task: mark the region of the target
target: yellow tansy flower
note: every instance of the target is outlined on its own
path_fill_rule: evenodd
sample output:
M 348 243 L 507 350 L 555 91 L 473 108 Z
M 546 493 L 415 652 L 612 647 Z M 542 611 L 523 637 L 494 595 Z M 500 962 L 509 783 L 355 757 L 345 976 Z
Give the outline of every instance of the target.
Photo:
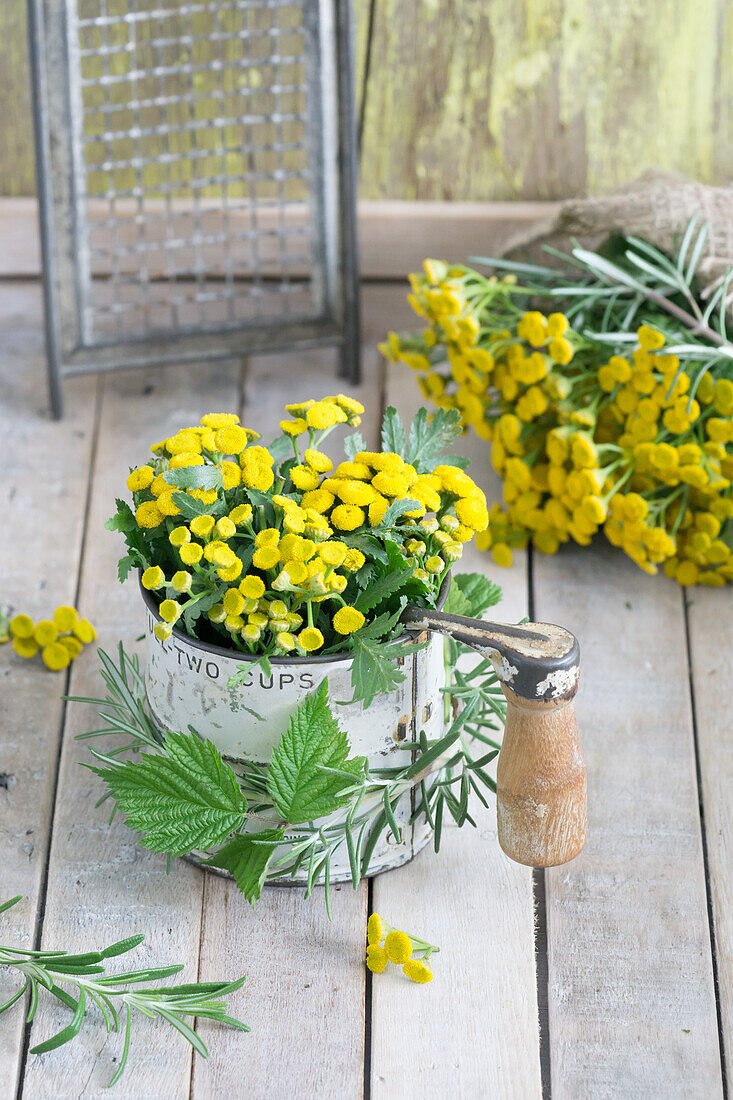
M 33 619 L 29 616 L 25 614 L 19 614 L 14 616 L 10 623 L 10 631 L 13 636 L 20 639 L 32 639 L 35 626 Z
M 364 624 L 365 620 L 365 616 L 354 607 L 346 605 L 340 608 L 335 614 L 333 618 L 333 628 L 340 634 L 345 635 L 349 635 L 359 630 Z
M 388 964 L 388 957 L 386 951 L 378 944 L 370 943 L 367 947 L 366 964 L 367 968 L 374 973 L 382 973 L 386 968 Z
M 330 519 L 333 525 L 340 530 L 351 531 L 364 524 L 365 515 L 364 511 L 359 507 L 347 504 L 341 504 L 334 508 L 330 515 Z
M 309 627 L 301 631 L 297 638 L 297 641 L 301 648 L 307 652 L 311 652 L 321 647 L 324 642 L 324 637 L 320 629 Z
M 57 628 L 51 620 L 40 620 L 36 625 L 33 637 L 40 647 L 45 647 L 49 646 L 56 641 L 58 634 Z
M 73 634 L 78 640 L 84 644 L 91 644 L 97 637 L 97 632 L 91 623 L 86 619 L 80 619 L 73 628 Z
M 433 980 L 433 974 L 421 959 L 415 959 L 407 962 L 403 965 L 403 973 L 411 980 L 419 984 L 424 984 Z
M 141 579 L 141 583 L 144 588 L 148 590 L 155 590 L 160 588 L 165 585 L 166 581 L 165 575 L 162 569 L 158 566 L 151 566 L 144 570 Z
M 390 961 L 396 964 L 403 964 L 411 958 L 413 949 L 412 942 L 408 936 L 403 932 L 398 930 L 393 930 L 388 933 L 384 941 L 384 947 Z
M 203 548 L 200 543 L 192 542 L 181 546 L 179 550 L 179 555 L 183 563 L 188 565 L 197 564 L 201 559 L 203 555 Z
M 58 642 L 54 641 L 44 646 L 41 652 L 42 659 L 47 668 L 53 671 L 57 671 L 65 669 L 70 664 L 71 656 L 68 650 Z
M 137 508 L 135 514 L 136 521 L 139 527 L 147 529 L 151 529 L 160 525 L 163 521 L 164 517 L 156 501 L 151 502 L 143 502 Z
M 144 465 L 131 471 L 126 483 L 129 490 L 133 492 L 145 490 L 152 484 L 155 475 L 153 469 L 148 465 Z
M 38 643 L 31 637 L 22 637 L 17 635 L 13 637 L 12 646 L 15 652 L 20 656 L 24 658 L 32 658 L 38 653 L 39 649 Z
M 177 601 L 169 599 L 164 599 L 161 604 L 159 610 L 162 619 L 167 623 L 172 624 L 176 622 L 182 613 L 182 607 Z

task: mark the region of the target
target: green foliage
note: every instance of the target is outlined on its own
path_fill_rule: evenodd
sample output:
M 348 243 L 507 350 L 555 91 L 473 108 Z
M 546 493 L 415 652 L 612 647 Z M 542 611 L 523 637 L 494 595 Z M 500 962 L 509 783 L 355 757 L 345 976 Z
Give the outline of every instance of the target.
M 34 1019 L 40 1000 L 40 990 L 45 990 L 62 1003 L 73 1013 L 70 1023 L 55 1035 L 31 1048 L 31 1053 L 38 1054 L 54 1050 L 75 1038 L 80 1032 L 89 1008 L 93 1005 L 101 1010 L 107 1033 L 120 1031 L 120 1009 L 125 1009 L 124 1039 L 120 1061 L 109 1087 L 117 1083 L 127 1065 L 132 1027 L 136 1012 L 148 1018 L 164 1020 L 185 1037 L 196 1051 L 207 1059 L 208 1050 L 199 1036 L 186 1022 L 185 1017 L 209 1018 L 244 1031 L 250 1030 L 246 1025 L 228 1015 L 226 997 L 241 988 L 245 981 L 244 977 L 231 982 L 211 982 L 143 987 L 181 972 L 183 965 L 150 968 L 107 975 L 104 961 L 127 953 L 140 945 L 146 937 L 135 935 L 117 942 L 102 950 L 71 954 L 64 950 L 39 951 L 0 946 L 0 966 L 10 967 L 24 979 L 23 984 L 0 1007 L 0 1013 L 6 1011 L 30 989 L 30 1008 L 26 1019 L 29 1024 Z M 0 905 L 0 914 L 23 899 L 19 895 Z M 76 988 L 76 998 L 67 991 L 69 986 Z
M 252 905 L 267 880 L 304 873 L 307 879 L 307 894 L 322 881 L 328 908 L 330 867 L 335 852 L 347 850 L 354 886 L 358 884 L 381 837 L 388 828 L 398 837 L 400 830 L 395 811 L 402 798 L 413 791 L 417 812 L 424 812 L 435 829 L 439 845 L 443 819 L 473 824 L 468 801 L 472 794 L 485 803 L 485 792 L 496 788 L 485 768 L 499 749 L 496 739 L 505 716 L 505 699 L 490 661 L 480 661 L 465 673 L 451 668 L 453 682 L 444 689 L 457 706 L 456 716 L 445 736 L 430 742 L 421 731 L 416 741 L 401 744 L 407 758 L 397 765 L 374 771 L 363 757 L 350 757 L 350 743 L 331 713 L 326 682 L 304 699 L 282 736 L 268 766 L 249 764 L 236 776 L 211 744 L 191 733 L 162 736 L 152 728 L 143 705 L 144 685 L 137 662 L 120 647 L 119 666 L 101 650 L 107 698 L 82 700 L 99 706 L 105 726 L 84 736 L 93 737 L 124 731 L 128 743 L 96 758 L 107 766 L 93 770 L 107 782 L 107 793 L 127 816 L 129 824 L 145 834 L 147 846 L 175 855 L 197 848 L 221 848 L 210 853 L 207 864 L 229 870 Z M 365 665 L 358 676 L 366 706 L 379 692 L 394 690 L 405 678 L 394 659 L 422 649 L 422 644 L 385 644 L 380 638 L 400 629 L 403 596 L 392 611 L 383 611 L 356 635 L 355 660 Z M 471 574 L 458 592 L 477 609 L 497 594 Z M 117 762 L 116 753 L 153 748 L 125 765 Z M 477 758 L 471 744 L 484 742 L 490 750 Z M 254 821 L 263 824 L 259 832 L 251 831 Z
M 209 848 L 219 843 L 244 823 L 246 802 L 231 768 L 223 760 L 213 743 L 200 739 L 197 734 L 168 732 L 161 754 L 145 753 L 136 761 L 114 762 L 112 767 L 90 769 L 104 780 L 126 818 L 127 825 L 145 834 L 142 843 L 153 851 L 182 856 L 197 848 Z
M 414 572 L 412 567 L 406 565 L 402 558 L 402 566 L 383 572 L 367 585 L 357 599 L 355 605 L 363 614 L 379 606 L 389 597 L 401 591 Z
M 279 815 L 287 822 L 293 824 L 307 822 L 333 812 L 345 803 L 343 792 L 363 770 L 364 760 L 361 756 L 348 759 L 350 748 L 347 737 L 332 716 L 328 703 L 328 683 L 325 679 L 316 690 L 308 695 L 291 718 L 288 728 L 273 752 L 267 778 L 267 790 Z
M 370 640 L 358 634 L 354 635 L 352 673 L 352 683 L 354 693 L 350 702 L 363 701 L 368 708 L 379 695 L 394 692 L 407 677 L 396 664 L 396 659 L 423 648 L 424 644 L 408 644 L 400 646 L 397 653 L 394 644 Z
M 175 492 L 172 497 L 173 502 L 179 510 L 181 515 L 184 519 L 189 520 L 202 515 L 213 514 L 214 509 L 200 501 L 190 496 L 183 492 Z
M 395 407 L 391 405 L 385 409 L 381 431 L 381 440 L 383 451 L 392 452 L 404 457 L 406 439 L 405 430 L 401 419 Z
M 105 522 L 105 529 L 120 532 L 124 537 L 129 551 L 118 561 L 118 578 L 120 582 L 124 582 L 133 568 L 144 569 L 150 562 L 149 549 L 144 537 L 143 533 L 137 525 L 133 511 L 127 503 L 120 499 L 116 499 L 116 513 Z
M 481 573 L 457 574 L 453 577 L 445 607 L 446 612 L 454 614 L 477 618 L 481 617 L 486 610 L 495 605 L 501 600 L 502 592 L 501 587 Z
M 396 409 L 392 405 L 385 410 L 381 435 L 383 450 L 397 453 L 420 473 L 431 472 L 445 448 L 449 446 L 462 431 L 460 413 L 455 409 L 439 409 L 432 415 L 424 408 L 419 409 L 406 436 L 404 425 Z M 453 459 L 448 462 L 455 465 L 468 465 L 468 460 Z M 406 511 L 415 509 L 413 504 Z
M 230 872 L 248 902 L 254 907 L 255 901 L 259 899 L 271 863 L 278 846 L 282 843 L 285 831 L 281 828 L 264 830 L 250 834 L 236 834 L 214 855 L 205 861 L 206 865 L 223 869 Z
M 418 411 L 411 425 L 404 455 L 405 461 L 413 465 L 419 473 L 431 472 L 443 452 L 462 432 L 461 416 L 457 409 L 439 409 L 431 416 L 423 406 Z
M 202 464 L 183 468 L 166 470 L 163 476 L 167 484 L 182 489 L 197 489 L 208 490 L 222 488 L 223 482 L 221 470 L 216 466 Z
M 344 453 L 349 460 L 353 461 L 356 454 L 367 450 L 366 442 L 362 434 L 358 431 L 344 439 Z

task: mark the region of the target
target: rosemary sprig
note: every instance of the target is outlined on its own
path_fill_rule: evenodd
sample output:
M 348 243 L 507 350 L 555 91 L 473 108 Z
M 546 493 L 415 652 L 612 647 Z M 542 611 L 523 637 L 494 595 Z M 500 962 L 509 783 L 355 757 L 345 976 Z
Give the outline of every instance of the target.
M 562 308 L 574 328 L 590 341 L 596 341 L 622 353 L 625 344 L 637 340 L 633 329 L 641 323 L 650 324 L 665 335 L 665 354 L 676 354 L 685 365 L 692 380 L 690 391 L 693 396 L 703 374 L 713 369 L 716 377 L 733 375 L 733 343 L 729 337 L 727 313 L 733 281 L 733 268 L 729 267 L 715 285 L 702 290 L 698 273 L 708 234 L 708 225 L 696 214 L 689 222 L 673 254 L 668 256 L 645 239 L 612 235 L 595 252 L 575 244 L 569 254 L 546 246 L 545 251 L 560 263 L 552 267 L 490 257 L 471 257 L 473 261 L 511 275 L 511 283 L 500 283 L 492 289 L 495 295 L 551 300 L 554 308 Z
M 22 984 L 0 1007 L 0 1014 L 10 1008 L 30 990 L 30 1000 L 26 1023 L 32 1023 L 39 1004 L 39 990 L 44 989 L 64 1004 L 73 1014 L 69 1024 L 49 1039 L 31 1048 L 31 1053 L 43 1053 L 56 1049 L 73 1039 L 79 1033 L 90 1008 L 94 1005 L 101 1011 L 107 1032 L 120 1030 L 122 1009 L 125 1014 L 123 1047 L 119 1065 L 108 1087 L 112 1087 L 120 1079 L 128 1060 L 133 1022 L 137 1013 L 151 1019 L 159 1018 L 167 1022 L 185 1038 L 202 1057 L 207 1058 L 209 1052 L 199 1035 L 186 1022 L 185 1017 L 209 1018 L 247 1032 L 247 1025 L 228 1015 L 226 997 L 243 986 L 245 976 L 231 982 L 208 982 L 134 988 L 179 974 L 183 965 L 147 968 L 114 974 L 105 974 L 104 961 L 127 953 L 143 943 L 144 935 L 134 935 L 112 944 L 102 950 L 71 954 L 64 950 L 44 951 L 27 950 L 0 945 L 0 967 L 10 967 L 22 977 Z M 0 904 L 0 913 L 6 911 L 23 899 L 20 895 Z M 67 991 L 69 986 L 76 987 L 76 997 Z

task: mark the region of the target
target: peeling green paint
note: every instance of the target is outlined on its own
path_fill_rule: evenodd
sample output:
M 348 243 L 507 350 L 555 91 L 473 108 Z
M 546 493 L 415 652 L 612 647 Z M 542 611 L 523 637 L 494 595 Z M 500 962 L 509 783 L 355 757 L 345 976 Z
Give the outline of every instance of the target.
M 432 0 L 377 0 L 362 166 L 362 192 L 365 197 L 483 200 L 555 198 L 607 189 L 630 180 L 649 167 L 675 168 L 705 181 L 727 183 L 733 166 L 733 71 L 733 3 L 729 0 L 669 0 L 631 5 L 612 0 L 449 0 L 436 7 Z M 366 10 L 368 0 L 357 0 L 357 11 Z
M 594 0 L 376 0 L 361 172 L 361 194 L 366 198 L 474 200 L 544 199 L 604 190 L 630 180 L 649 167 L 675 168 L 704 181 L 728 183 L 733 170 L 733 0 Z M 4 107 L 0 130 L 0 195 L 29 194 L 34 190 L 24 0 L 2 0 L 0 15 L 0 93 Z M 354 0 L 357 18 L 357 88 L 361 94 L 370 0 Z

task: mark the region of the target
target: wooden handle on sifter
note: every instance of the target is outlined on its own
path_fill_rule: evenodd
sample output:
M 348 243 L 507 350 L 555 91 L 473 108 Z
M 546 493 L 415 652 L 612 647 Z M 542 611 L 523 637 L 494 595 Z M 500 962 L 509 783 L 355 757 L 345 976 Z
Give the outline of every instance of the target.
M 568 630 L 551 624 L 530 623 L 517 626 L 497 624 L 409 606 L 402 617 L 411 629 L 441 631 L 489 658 L 497 671 L 507 703 L 506 729 L 497 765 L 497 811 L 499 843 L 506 854 L 519 863 L 540 867 L 562 864 L 574 858 L 584 847 L 587 825 L 586 772 L 575 716 L 575 697 L 578 685 L 579 655 L 577 640 Z

